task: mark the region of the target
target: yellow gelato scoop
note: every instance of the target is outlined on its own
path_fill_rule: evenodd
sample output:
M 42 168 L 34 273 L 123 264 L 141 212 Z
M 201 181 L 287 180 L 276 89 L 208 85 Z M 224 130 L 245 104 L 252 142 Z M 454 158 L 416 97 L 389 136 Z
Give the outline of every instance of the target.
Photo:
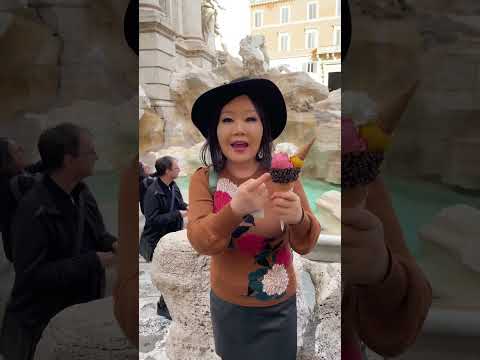
M 364 125 L 359 128 L 359 133 L 360 137 L 366 141 L 368 145 L 368 151 L 385 151 L 390 143 L 390 136 L 384 131 L 375 123 L 370 123 L 365 125 Z
M 302 168 L 304 165 L 304 160 L 302 160 L 299 156 L 295 155 L 291 157 L 290 156 L 290 161 L 296 169 L 297 168 Z

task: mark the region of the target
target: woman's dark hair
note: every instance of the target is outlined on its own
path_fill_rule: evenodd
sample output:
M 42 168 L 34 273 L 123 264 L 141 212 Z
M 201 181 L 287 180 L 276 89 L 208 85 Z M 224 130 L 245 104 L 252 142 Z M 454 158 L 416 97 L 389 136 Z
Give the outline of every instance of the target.
M 15 175 L 15 167 L 14 160 L 10 152 L 10 147 L 11 139 L 4 137 L 0 137 L 0 176 L 5 176 L 9 177 Z
M 167 169 L 172 169 L 173 162 L 176 159 L 170 156 L 165 156 L 156 160 L 155 165 L 156 172 L 156 176 L 162 176 L 166 173 Z
M 224 168 L 226 163 L 226 159 L 221 150 L 217 135 L 217 128 L 221 111 L 224 105 L 234 99 L 232 98 L 219 107 L 215 113 L 215 119 L 209 119 L 209 126 L 208 137 L 201 150 L 201 161 L 206 166 L 213 165 L 215 172 L 220 173 Z M 259 150 L 256 156 L 256 160 L 260 163 L 261 166 L 267 169 L 271 167 L 272 151 L 271 120 L 260 104 L 260 102 L 250 95 L 247 95 L 254 105 L 256 111 L 259 116 L 263 126 L 263 132 Z M 210 154 L 211 164 L 208 161 L 208 153 Z
M 80 139 L 81 133 L 88 133 L 90 132 L 86 129 L 70 123 L 63 123 L 54 127 L 47 129 L 40 135 L 38 143 L 38 148 L 43 165 L 48 172 L 62 168 L 65 154 L 68 154 L 75 157 L 79 155 Z
M 142 162 L 139 162 L 139 177 L 142 179 L 148 175 L 146 173 L 143 165 Z

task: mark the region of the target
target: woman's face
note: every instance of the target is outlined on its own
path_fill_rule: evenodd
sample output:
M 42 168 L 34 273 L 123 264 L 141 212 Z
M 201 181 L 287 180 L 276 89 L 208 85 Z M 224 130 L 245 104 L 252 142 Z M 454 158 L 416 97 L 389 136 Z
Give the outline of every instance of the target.
M 12 140 L 10 140 L 9 145 L 9 152 L 13 160 L 14 166 L 16 170 L 21 171 L 25 168 L 26 165 L 24 157 L 24 151 L 23 147 Z
M 217 135 L 220 147 L 223 154 L 230 162 L 241 163 L 254 160 L 259 150 L 263 133 L 263 124 L 252 102 L 248 96 L 244 95 L 235 98 L 225 105 L 221 111 L 217 128 Z

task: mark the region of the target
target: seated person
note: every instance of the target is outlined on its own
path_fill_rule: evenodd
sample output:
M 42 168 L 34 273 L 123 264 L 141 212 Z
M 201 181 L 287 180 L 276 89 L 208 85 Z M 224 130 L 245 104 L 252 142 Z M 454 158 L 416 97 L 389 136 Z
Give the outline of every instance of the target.
M 92 175 L 95 162 L 98 158 L 89 131 L 71 124 L 62 124 L 42 132 L 38 144 L 38 148 L 45 170 L 45 174 L 20 201 L 11 226 L 12 251 L 15 274 L 14 285 L 4 318 L 0 340 L 0 352 L 8 359 L 33 359 L 36 346 L 48 322 L 58 313 L 69 306 L 94 300 L 103 297 L 105 286 L 105 268 L 111 266 L 114 261 L 115 238 L 106 232 L 103 220 L 94 197 L 82 180 Z

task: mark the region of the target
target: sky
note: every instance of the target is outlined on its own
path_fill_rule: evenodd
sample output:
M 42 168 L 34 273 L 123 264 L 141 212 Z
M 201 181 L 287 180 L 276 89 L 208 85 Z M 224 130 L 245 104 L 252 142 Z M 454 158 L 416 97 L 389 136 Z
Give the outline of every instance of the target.
M 239 57 L 238 53 L 240 40 L 250 34 L 250 15 L 249 0 L 219 0 L 218 3 L 226 10 L 220 10 L 218 16 L 219 30 L 222 36 L 220 39 L 217 39 L 217 48 L 221 50 L 220 42 L 224 41 L 230 54 L 236 57 Z

